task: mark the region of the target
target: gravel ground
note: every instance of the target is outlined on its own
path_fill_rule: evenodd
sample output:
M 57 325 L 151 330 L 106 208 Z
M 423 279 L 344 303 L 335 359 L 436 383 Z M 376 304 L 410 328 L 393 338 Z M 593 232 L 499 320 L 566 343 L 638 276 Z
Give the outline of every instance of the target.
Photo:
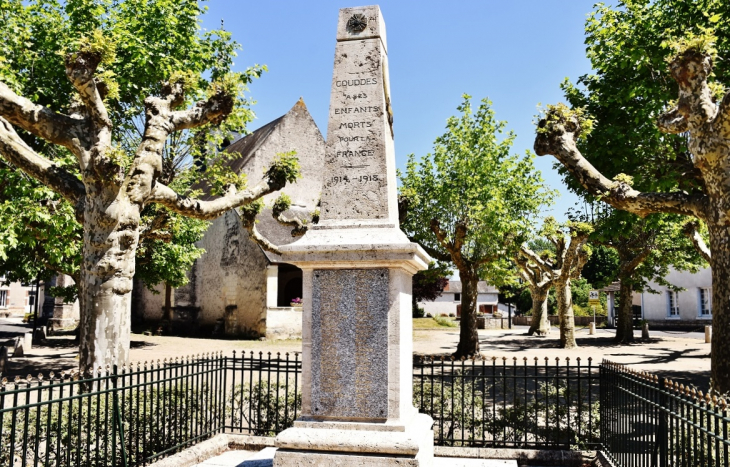
M 683 384 L 692 383 L 704 390 L 709 385 L 710 345 L 705 343 L 702 333 L 652 332 L 649 342 L 638 341 L 631 345 L 618 346 L 613 343 L 614 330 L 598 329 L 596 335 L 589 335 L 587 329 L 578 329 L 577 334 L 578 349 L 568 350 L 558 348 L 558 332 L 556 328 L 548 337 L 530 337 L 526 335 L 527 327 L 516 327 L 512 330 L 479 330 L 481 353 L 487 357 L 506 358 L 511 361 L 516 357 L 520 363 L 526 356 L 530 363 L 536 356 L 542 361 L 546 357 L 552 360 L 570 358 L 573 363 L 579 356 L 583 365 L 590 357 L 594 366 L 606 359 L 673 379 Z M 187 338 L 168 336 L 148 336 L 132 334 L 130 357 L 133 362 L 160 360 L 212 352 L 222 352 L 229 355 L 233 352 L 262 352 L 266 358 L 268 352 L 286 354 L 301 351 L 301 340 L 252 341 Z M 69 335 L 49 339 L 46 345 L 33 347 L 24 358 L 10 358 L 8 376 L 74 369 L 78 365 L 77 347 Z M 455 350 L 459 337 L 458 327 L 430 330 L 415 330 L 414 335 L 414 354 L 448 356 Z M 18 319 L 0 319 L 0 341 L 23 332 L 27 329 Z

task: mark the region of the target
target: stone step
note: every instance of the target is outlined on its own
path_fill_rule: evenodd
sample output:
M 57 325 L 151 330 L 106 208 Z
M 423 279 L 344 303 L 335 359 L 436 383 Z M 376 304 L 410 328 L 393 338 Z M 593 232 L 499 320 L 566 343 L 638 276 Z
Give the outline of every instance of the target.
M 192 467 L 272 467 L 276 448 L 268 447 L 258 452 L 244 451 L 228 451 L 220 455 Z M 433 467 L 518 467 L 517 460 L 504 460 L 436 457 L 434 460 Z

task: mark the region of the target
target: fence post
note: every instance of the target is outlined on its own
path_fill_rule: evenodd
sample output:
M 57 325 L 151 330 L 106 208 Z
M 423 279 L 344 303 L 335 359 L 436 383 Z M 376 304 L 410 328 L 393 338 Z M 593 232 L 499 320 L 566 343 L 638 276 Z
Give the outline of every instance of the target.
M 663 388 L 666 388 L 666 378 L 661 378 L 658 389 L 659 395 L 659 402 L 658 406 L 659 418 L 659 423 L 657 429 L 655 443 L 655 458 L 653 464 L 654 466 L 663 467 L 668 467 L 668 438 L 666 406 L 667 406 L 667 395 Z M 658 454 L 659 459 L 655 459 Z
M 117 365 L 114 365 L 113 370 L 113 376 L 112 380 L 113 386 L 113 414 L 114 420 L 113 427 L 117 429 L 119 433 L 121 449 L 122 461 L 124 467 L 128 467 L 124 434 L 123 423 L 120 411 L 118 399 L 118 391 L 117 387 L 118 371 Z

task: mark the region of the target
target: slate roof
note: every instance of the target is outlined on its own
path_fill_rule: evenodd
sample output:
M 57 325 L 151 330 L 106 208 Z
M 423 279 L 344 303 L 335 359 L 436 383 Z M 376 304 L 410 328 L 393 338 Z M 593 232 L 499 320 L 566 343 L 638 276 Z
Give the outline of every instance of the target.
M 497 288 L 489 284 L 485 281 L 479 281 L 477 285 L 477 289 L 478 293 L 482 294 L 487 293 L 499 293 Z M 444 293 L 462 293 L 462 285 L 461 281 L 449 281 L 448 286 L 444 289 Z
M 269 137 L 283 120 L 290 112 L 270 122 L 247 135 L 235 141 L 223 150 L 229 153 L 235 152 L 240 155 L 227 161 L 227 165 L 236 173 L 242 173 L 249 164 L 253 163 L 256 152 Z M 273 244 L 279 246 L 291 243 L 299 238 L 291 236 L 292 227 L 280 224 L 272 217 L 270 208 L 266 208 L 258 216 L 257 230 Z M 305 209 L 294 206 L 285 213 L 288 217 L 296 216 L 301 219 L 310 219 L 311 213 Z M 204 191 L 200 198 L 204 200 L 210 200 L 218 197 L 209 194 L 210 189 L 207 184 L 200 182 L 193 186 L 193 189 Z M 281 262 L 280 256 L 262 249 L 268 260 L 273 263 Z M 307 108 L 302 99 L 294 105 Z
M 235 152 L 239 153 L 239 157 L 230 159 L 225 163 L 236 173 L 241 173 L 247 165 L 253 161 L 253 157 L 260 146 L 266 140 L 276 127 L 283 119 L 284 115 L 263 126 L 249 134 L 235 141 L 223 150 L 228 153 Z M 210 188 L 207 183 L 199 182 L 193 185 L 192 190 L 203 190 L 199 198 L 203 200 L 210 200 L 220 197 L 209 194 Z

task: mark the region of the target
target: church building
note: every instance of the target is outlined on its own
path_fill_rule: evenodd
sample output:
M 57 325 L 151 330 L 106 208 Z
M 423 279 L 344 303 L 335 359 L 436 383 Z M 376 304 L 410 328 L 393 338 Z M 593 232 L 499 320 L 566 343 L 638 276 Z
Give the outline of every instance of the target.
M 300 337 L 302 322 L 301 306 L 296 303 L 302 296 L 302 273 L 300 269 L 282 262 L 278 255 L 265 251 L 248 237 L 248 232 L 241 225 L 238 211 L 232 210 L 214 220 L 198 246 L 207 250 L 188 273 L 189 283 L 173 292 L 174 328 L 228 336 L 280 338 Z M 282 191 L 292 199 L 291 209 L 285 214 L 309 221 L 318 204 L 323 181 L 325 141 L 301 98 L 286 114 L 229 145 L 225 151 L 239 154 L 229 162 L 234 171 L 246 174 L 251 187 L 258 182 L 277 154 L 295 151 L 301 167 L 301 177 L 297 182 L 265 197 L 266 208 L 258 217 L 257 230 L 273 244 L 280 246 L 297 240 L 291 234 L 292 228 L 278 223 L 271 215 L 271 206 Z M 136 317 L 148 322 L 160 321 L 163 317 L 164 293 L 154 295 L 141 284 L 136 283 L 134 300 Z

